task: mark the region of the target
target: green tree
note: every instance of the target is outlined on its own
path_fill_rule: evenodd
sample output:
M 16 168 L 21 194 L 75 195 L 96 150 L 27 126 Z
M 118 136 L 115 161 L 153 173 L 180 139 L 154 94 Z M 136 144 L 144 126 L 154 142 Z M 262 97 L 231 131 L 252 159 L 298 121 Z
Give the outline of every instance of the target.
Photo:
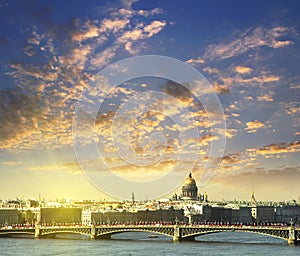
M 25 213 L 25 222 L 28 223 L 34 223 L 36 220 L 35 215 L 31 210 L 27 210 Z

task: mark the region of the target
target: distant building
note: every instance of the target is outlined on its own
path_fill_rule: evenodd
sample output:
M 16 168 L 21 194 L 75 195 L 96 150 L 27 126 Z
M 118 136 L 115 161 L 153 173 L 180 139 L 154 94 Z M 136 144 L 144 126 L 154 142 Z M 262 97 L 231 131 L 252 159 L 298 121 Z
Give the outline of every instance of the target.
M 125 211 L 121 212 L 113 211 L 102 213 L 104 212 L 91 212 L 89 217 L 89 213 L 84 213 L 85 217 L 83 217 L 84 224 L 93 223 L 101 223 L 130 222 L 134 223 L 139 222 L 161 222 L 159 221 L 168 222 L 174 222 L 175 220 L 182 221 L 186 221 L 186 218 L 184 216 L 184 212 L 182 209 L 176 210 L 172 207 L 168 210 L 161 210 L 163 209 L 153 211 L 147 210 L 144 211 L 130 212 Z
M 238 222 L 239 220 L 239 214 L 238 209 L 226 208 L 227 207 L 217 206 L 215 207 L 211 207 L 211 212 L 210 221 L 227 222 Z
M 290 223 L 292 220 L 295 224 L 299 225 L 300 223 L 300 206 L 296 205 L 286 205 L 282 206 L 278 206 L 275 208 L 276 222 L 285 223 Z
M 251 208 L 247 207 L 233 208 L 220 206 L 204 205 L 193 204 L 192 206 L 186 206 L 186 210 L 185 213 L 189 218 L 192 222 L 201 222 L 206 221 L 213 222 L 215 221 L 220 222 L 224 222 L 247 223 L 251 223 L 252 221 Z
M 239 222 L 243 223 L 244 224 L 252 223 L 253 221 L 251 212 L 251 208 L 249 207 L 239 207 Z
M 258 224 L 259 223 L 274 222 L 276 221 L 275 214 L 275 210 L 274 206 L 253 206 L 255 207 L 251 207 L 251 214 L 254 222 Z
M 91 225 L 92 223 L 92 212 L 90 211 L 82 211 L 82 224 L 85 225 Z
M 26 208 L 35 208 L 39 207 L 39 202 L 35 200 L 30 199 L 26 201 Z
M 41 223 L 46 223 L 51 224 L 51 223 L 55 224 L 60 223 L 81 223 L 82 221 L 81 216 L 82 218 L 82 209 L 80 208 L 65 208 L 62 207 L 58 208 L 42 208 L 40 209 L 40 213 L 38 221 Z
M 17 224 L 21 222 L 22 222 L 21 213 L 17 210 L 19 209 L 11 208 L 1 208 L 0 211 L 0 225 L 8 225 L 8 226 L 13 224 Z

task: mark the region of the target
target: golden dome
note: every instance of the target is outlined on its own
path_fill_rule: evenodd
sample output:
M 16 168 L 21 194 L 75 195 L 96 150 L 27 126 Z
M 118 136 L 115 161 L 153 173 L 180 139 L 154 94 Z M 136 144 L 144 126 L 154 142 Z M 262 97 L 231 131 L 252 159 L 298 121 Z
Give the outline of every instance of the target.
M 191 173 L 190 173 L 188 177 L 185 179 L 184 184 L 185 185 L 196 185 L 196 183 L 194 179 L 192 178 Z

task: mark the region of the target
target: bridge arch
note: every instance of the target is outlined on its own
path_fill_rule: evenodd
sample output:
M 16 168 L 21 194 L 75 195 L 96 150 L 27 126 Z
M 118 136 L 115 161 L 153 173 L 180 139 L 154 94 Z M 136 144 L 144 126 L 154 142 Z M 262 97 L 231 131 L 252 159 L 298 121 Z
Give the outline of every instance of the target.
M 140 232 L 151 233 L 161 235 L 168 237 L 173 237 L 173 232 L 172 234 L 170 233 L 165 232 L 156 230 L 144 229 L 126 229 L 126 228 L 124 229 L 109 230 L 102 232 L 100 232 L 96 234 L 96 237 L 99 238 L 107 236 L 109 236 L 122 233 L 136 232 Z
M 20 232 L 16 231 L 9 231 L 7 232 L 0 232 L 0 236 L 11 235 L 17 235 L 15 234 L 20 235 L 24 235 L 22 234 L 29 235 L 34 235 L 34 230 L 33 232 L 29 231 L 18 231 Z
M 42 232 L 40 235 L 40 237 L 45 237 L 58 234 L 78 234 L 88 236 L 90 236 L 90 233 L 81 231 L 71 230 L 62 230 L 54 231 L 50 230 L 52 231 Z
M 288 234 L 284 236 L 281 236 L 268 233 L 264 232 L 257 231 L 251 230 L 243 230 L 237 229 L 239 230 L 232 229 L 234 230 L 219 230 L 205 231 L 188 234 L 181 237 L 183 239 L 194 238 L 199 236 L 203 236 L 209 234 L 219 233 L 228 232 L 234 232 L 249 233 L 262 235 L 277 238 L 283 240 L 288 240 Z

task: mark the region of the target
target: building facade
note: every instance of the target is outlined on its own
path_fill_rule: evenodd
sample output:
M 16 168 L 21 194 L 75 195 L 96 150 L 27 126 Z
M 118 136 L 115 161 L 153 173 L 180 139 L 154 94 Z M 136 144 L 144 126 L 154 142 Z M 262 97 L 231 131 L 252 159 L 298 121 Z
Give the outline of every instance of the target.
M 38 221 L 41 223 L 53 224 L 64 223 L 81 223 L 82 221 L 82 209 L 80 208 L 65 208 L 62 207 L 58 208 L 41 208 L 40 210 L 40 214 L 38 217 Z
M 243 207 L 239 207 L 239 222 L 245 224 L 249 224 L 253 222 L 253 220 L 252 216 L 251 209 L 250 207 L 245 207 L 245 206 Z
M 18 209 L 10 208 L 1 208 L 0 211 L 0 225 L 3 226 L 9 226 L 13 224 L 18 224 L 21 222 L 22 222 L 21 214 Z
M 300 206 L 296 205 L 285 205 L 283 206 L 277 206 L 275 209 L 276 218 L 276 222 L 284 223 L 288 223 L 288 225 L 291 221 L 298 225 L 300 224 Z
M 121 223 L 128 222 L 134 223 L 145 222 L 175 222 L 176 220 L 181 221 L 186 221 L 186 218 L 184 217 L 184 213 L 183 209 L 177 210 L 170 208 L 172 209 L 166 210 L 161 210 L 151 211 L 149 210 L 133 212 L 129 212 L 125 211 L 121 212 L 113 212 L 113 211 L 102 213 L 104 212 L 92 212 L 90 217 L 91 223 L 118 223 L 123 222 Z M 88 223 L 89 219 L 88 214 L 85 219 L 85 223 Z
M 253 222 L 258 224 L 261 223 L 267 223 L 271 222 L 272 223 L 276 221 L 275 214 L 275 210 L 274 206 L 253 206 L 255 207 L 251 207 L 251 213 L 253 220 Z

